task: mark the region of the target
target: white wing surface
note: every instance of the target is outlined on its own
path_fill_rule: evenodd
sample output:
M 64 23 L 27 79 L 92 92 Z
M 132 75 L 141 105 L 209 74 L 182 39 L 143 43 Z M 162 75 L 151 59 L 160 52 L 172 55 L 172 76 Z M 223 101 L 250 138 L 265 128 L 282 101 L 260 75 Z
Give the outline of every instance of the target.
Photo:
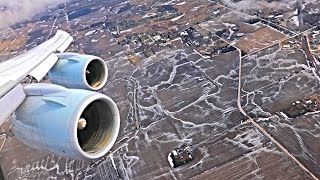
M 73 40 L 73 38 L 66 32 L 59 30 L 55 36 L 45 42 L 34 48 L 20 55 L 13 58 L 9 59 L 4 62 L 0 63 L 0 98 L 2 97 L 16 86 L 26 77 L 30 74 L 30 75 L 34 77 L 38 80 L 42 78 L 50 69 L 59 58 L 55 58 L 53 53 L 57 51 L 62 52 L 70 45 Z

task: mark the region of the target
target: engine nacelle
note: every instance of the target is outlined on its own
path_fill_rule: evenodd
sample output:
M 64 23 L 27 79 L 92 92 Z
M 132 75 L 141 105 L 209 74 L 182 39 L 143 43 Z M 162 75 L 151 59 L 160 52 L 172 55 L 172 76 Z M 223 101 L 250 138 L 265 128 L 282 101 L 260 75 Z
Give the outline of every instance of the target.
M 114 101 L 110 98 L 102 94 L 85 90 L 73 89 L 67 89 L 58 85 L 48 84 L 32 84 L 25 87 L 27 97 L 23 103 L 18 107 L 12 119 L 12 129 L 18 139 L 24 143 L 36 149 L 49 151 L 58 155 L 75 159 L 93 159 L 102 157 L 111 149 L 117 138 L 120 126 L 120 118 L 118 109 Z
M 62 53 L 56 55 L 60 58 L 55 65 L 51 69 L 48 73 L 50 79 L 52 83 L 60 85 L 68 88 L 72 88 L 94 90 L 98 90 L 102 88 L 105 84 L 107 80 L 108 74 L 108 70 L 106 65 L 104 61 L 100 58 L 95 56 L 89 55 L 83 55 L 75 53 Z

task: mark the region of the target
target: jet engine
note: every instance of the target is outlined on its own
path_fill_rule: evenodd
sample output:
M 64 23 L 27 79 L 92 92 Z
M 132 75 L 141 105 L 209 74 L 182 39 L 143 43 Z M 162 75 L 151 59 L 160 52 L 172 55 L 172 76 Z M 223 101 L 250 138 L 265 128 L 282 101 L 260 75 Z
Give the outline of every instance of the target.
M 62 53 L 57 55 L 59 59 L 50 71 L 48 72 L 49 78 L 53 84 L 57 84 L 69 88 L 83 89 L 94 90 L 98 90 L 102 88 L 105 84 L 107 80 L 108 74 L 108 70 L 106 65 L 104 61 L 100 58 L 95 56 L 89 55 L 83 55 L 75 53 Z
M 12 119 L 12 129 L 18 139 L 28 145 L 36 149 L 49 151 L 54 154 L 75 159 L 93 159 L 102 157 L 109 151 L 115 142 L 120 128 L 120 118 L 118 109 L 114 101 L 106 95 L 86 90 L 73 89 L 69 89 L 53 84 L 30 84 L 24 88 L 27 95 L 26 99 L 16 110 Z

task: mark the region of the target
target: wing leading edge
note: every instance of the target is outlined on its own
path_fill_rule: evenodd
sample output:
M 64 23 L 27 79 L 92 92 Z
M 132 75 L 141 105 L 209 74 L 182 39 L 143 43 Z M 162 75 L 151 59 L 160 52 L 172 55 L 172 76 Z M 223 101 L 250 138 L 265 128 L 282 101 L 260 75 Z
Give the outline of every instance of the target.
M 30 75 L 34 76 L 37 80 L 41 79 L 50 69 L 59 58 L 55 58 L 53 52 L 57 51 L 62 52 L 66 50 L 73 40 L 73 38 L 68 33 L 64 31 L 58 30 L 55 36 L 36 47 L 20 55 L 13 58 L 9 59 L 4 62 L 0 63 L 0 99 L 5 95 L 22 81 L 26 77 L 30 74 Z

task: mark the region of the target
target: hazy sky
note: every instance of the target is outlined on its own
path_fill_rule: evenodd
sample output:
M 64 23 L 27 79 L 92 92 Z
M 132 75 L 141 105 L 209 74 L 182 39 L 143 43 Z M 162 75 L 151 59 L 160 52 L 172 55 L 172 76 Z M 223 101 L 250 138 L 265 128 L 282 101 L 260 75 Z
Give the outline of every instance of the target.
M 23 20 L 28 19 L 48 6 L 50 6 L 61 3 L 61 2 L 65 2 L 67 0 L 0 0 L 0 28 L 7 27 L 16 23 Z

